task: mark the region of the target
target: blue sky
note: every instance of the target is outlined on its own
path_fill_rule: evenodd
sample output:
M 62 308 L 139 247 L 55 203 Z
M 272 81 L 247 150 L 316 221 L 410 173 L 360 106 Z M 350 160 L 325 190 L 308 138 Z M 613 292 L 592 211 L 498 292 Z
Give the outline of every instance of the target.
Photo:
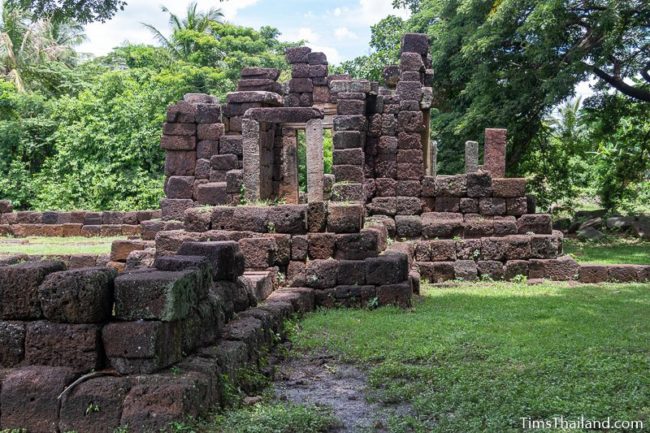
M 281 39 L 294 41 L 304 39 L 313 50 L 326 52 L 330 63 L 335 64 L 369 52 L 370 26 L 389 14 L 407 17 L 408 11 L 392 9 L 392 0 L 330 0 L 326 1 L 312 0 L 228 0 L 221 2 L 214 0 L 198 0 L 200 9 L 221 8 L 227 21 L 256 28 L 267 25 L 278 28 L 282 34 Z M 182 15 L 190 0 L 127 0 L 128 4 L 124 11 L 120 12 L 108 23 L 93 23 L 85 28 L 89 39 L 80 50 L 97 55 L 105 54 L 125 41 L 136 43 L 155 43 L 149 32 L 141 26 L 141 22 L 151 23 L 160 29 L 168 29 L 166 15 L 160 11 L 161 5 L 165 5 L 175 13 Z

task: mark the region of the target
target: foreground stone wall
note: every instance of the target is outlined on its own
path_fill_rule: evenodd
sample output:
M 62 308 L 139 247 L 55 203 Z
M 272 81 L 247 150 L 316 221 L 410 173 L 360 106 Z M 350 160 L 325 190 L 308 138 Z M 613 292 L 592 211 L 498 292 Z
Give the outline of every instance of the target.
M 292 315 L 314 309 L 313 290 L 302 288 L 277 290 L 269 276 L 244 275 L 244 260 L 236 242 L 192 243 L 182 244 L 177 256 L 157 258 L 154 268 L 119 275 L 106 267 L 66 270 L 63 263 L 55 261 L 29 262 L 0 267 L 0 429 L 24 429 L 34 433 L 59 431 L 112 432 L 120 426 L 128 426 L 130 432 L 157 431 L 172 422 L 203 414 L 216 404 L 224 403 L 226 387 L 237 382 L 239 369 L 256 368 L 260 357 L 282 333 L 282 322 Z

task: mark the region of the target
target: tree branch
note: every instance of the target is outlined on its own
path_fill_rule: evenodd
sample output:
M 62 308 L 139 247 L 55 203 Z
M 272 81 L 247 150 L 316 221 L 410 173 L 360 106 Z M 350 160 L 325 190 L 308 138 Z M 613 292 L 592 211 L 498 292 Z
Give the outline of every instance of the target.
M 642 69 L 640 73 L 646 82 L 650 83 L 650 74 L 647 72 L 650 71 L 650 62 L 648 62 Z
M 615 77 L 608 74 L 604 71 L 592 65 L 591 69 L 595 75 L 622 93 L 632 98 L 647 102 L 650 102 L 650 91 L 649 91 L 627 84 L 620 78 Z

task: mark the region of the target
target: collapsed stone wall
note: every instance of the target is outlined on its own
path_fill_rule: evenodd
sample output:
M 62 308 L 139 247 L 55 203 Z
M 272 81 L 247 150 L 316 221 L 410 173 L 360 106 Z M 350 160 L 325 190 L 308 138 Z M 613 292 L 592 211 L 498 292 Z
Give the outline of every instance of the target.
M 156 431 L 186 417 L 203 415 L 216 404 L 225 403 L 225 389 L 238 381 L 238 372 L 243 368 L 257 368 L 261 356 L 282 334 L 282 322 L 294 314 L 314 309 L 314 295 L 311 289 L 277 289 L 269 275 L 244 275 L 244 261 L 236 242 L 183 243 L 176 256 L 157 258 L 154 268 L 119 275 L 107 267 L 66 270 L 63 263 L 55 261 L 30 262 L 0 267 L 0 429 L 24 429 L 34 433 L 62 431 L 111 432 L 121 426 L 132 432 Z
M 0 200 L 0 236 L 26 237 L 31 236 L 60 237 L 128 236 L 136 236 L 141 234 L 141 224 L 161 217 L 161 210 L 134 211 L 130 212 L 109 211 L 99 212 L 82 211 L 60 212 L 53 211 L 45 212 L 23 211 L 14 211 L 10 202 L 6 200 Z

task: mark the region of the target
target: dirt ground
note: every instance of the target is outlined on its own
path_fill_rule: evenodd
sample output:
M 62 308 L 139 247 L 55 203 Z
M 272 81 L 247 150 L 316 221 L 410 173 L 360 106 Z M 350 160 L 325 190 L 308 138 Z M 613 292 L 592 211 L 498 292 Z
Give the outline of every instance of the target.
M 337 362 L 334 356 L 325 354 L 315 355 L 293 354 L 290 358 L 282 361 L 275 365 L 275 380 L 273 386 L 278 399 L 300 404 L 311 404 L 331 408 L 333 415 L 341 421 L 341 427 L 336 432 L 346 433 L 387 432 L 386 426 L 389 418 L 393 415 L 404 415 L 410 411 L 408 406 L 387 406 L 367 401 L 367 376 L 358 366 Z

